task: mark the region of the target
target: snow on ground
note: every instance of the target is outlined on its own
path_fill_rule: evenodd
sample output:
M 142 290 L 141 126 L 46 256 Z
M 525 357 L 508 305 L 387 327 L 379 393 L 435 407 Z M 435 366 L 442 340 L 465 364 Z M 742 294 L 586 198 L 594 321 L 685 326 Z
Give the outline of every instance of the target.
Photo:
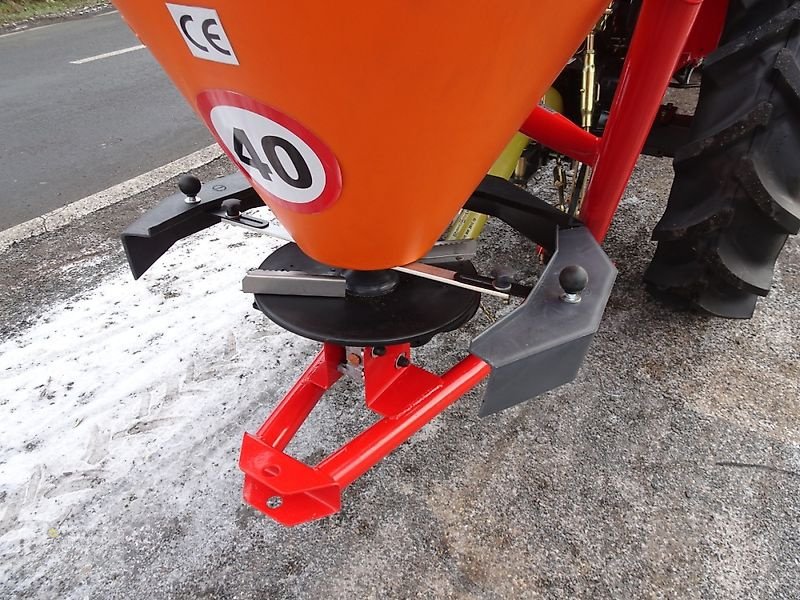
M 232 227 L 215 227 L 177 245 L 137 283 L 125 268 L 65 305 L 51 307 L 35 326 L 0 346 L 0 491 L 5 510 L 0 519 L 0 557 L 47 543 L 69 532 L 71 515 L 104 497 L 117 494 L 117 511 L 95 516 L 109 522 L 121 517 L 132 502 L 161 488 L 177 504 L 196 502 L 198 489 L 224 472 L 234 480 L 242 423 L 256 427 L 285 388 L 296 377 L 315 346 L 272 325 L 251 307 L 252 298 L 241 293 L 239 283 L 246 269 L 256 267 L 269 252 L 283 242 Z M 198 460 L 197 483 L 182 481 L 187 461 Z M 238 501 L 239 489 L 226 481 L 221 487 Z M 130 482 L 149 482 L 154 489 L 138 489 Z M 89 261 L 69 268 L 91 268 Z M 323 433 L 313 436 L 324 442 Z

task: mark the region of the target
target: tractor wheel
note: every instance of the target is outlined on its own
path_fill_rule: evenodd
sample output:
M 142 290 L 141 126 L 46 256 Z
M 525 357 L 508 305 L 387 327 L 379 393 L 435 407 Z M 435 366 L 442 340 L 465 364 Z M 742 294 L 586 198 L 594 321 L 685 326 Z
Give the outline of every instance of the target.
M 758 296 L 766 296 L 771 286 L 775 262 L 789 234 L 797 234 L 800 226 L 800 0 L 731 0 L 720 47 L 705 61 L 699 98 L 688 143 L 676 152 L 674 162 L 675 178 L 666 211 L 652 234 L 659 245 L 644 278 L 651 290 L 660 295 L 683 299 L 712 314 L 730 318 L 751 318 Z

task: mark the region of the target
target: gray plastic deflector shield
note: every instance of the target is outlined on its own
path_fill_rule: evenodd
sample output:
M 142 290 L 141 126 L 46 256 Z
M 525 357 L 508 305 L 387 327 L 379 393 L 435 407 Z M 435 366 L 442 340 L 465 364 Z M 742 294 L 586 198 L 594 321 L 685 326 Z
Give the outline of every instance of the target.
M 617 270 L 586 227 L 558 230 L 556 250 L 533 291 L 519 307 L 474 339 L 469 351 L 487 362 L 492 368 L 479 416 L 485 416 L 513 406 L 573 380 L 577 373 L 600 322 L 616 276 Z M 559 283 L 559 275 L 562 269 L 570 265 L 581 265 L 589 274 L 588 284 L 579 303 L 571 304 L 560 299 L 563 292 Z

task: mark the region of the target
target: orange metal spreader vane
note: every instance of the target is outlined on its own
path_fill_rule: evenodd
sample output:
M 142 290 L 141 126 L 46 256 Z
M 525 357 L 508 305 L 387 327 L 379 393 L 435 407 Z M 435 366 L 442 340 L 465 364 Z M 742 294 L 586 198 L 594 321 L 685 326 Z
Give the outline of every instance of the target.
M 424 2 L 388 0 L 333 2 L 298 0 L 292 2 L 197 0 L 189 4 L 171 4 L 153 0 L 114 0 L 121 13 L 266 202 L 308 255 L 326 264 L 355 269 L 380 269 L 413 262 L 429 250 L 601 14 L 609 0 L 540 0 L 520 2 L 428 0 Z

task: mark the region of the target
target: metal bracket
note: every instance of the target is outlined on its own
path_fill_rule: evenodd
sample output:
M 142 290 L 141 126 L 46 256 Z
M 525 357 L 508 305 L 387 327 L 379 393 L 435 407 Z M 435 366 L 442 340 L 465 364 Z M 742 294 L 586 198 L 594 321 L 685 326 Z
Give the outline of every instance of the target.
M 242 211 L 262 206 L 263 202 L 242 175 L 237 173 L 210 181 L 202 186 L 198 198 L 203 197 L 200 201 L 192 204 L 186 203 L 184 194 L 178 193 L 168 197 L 149 210 L 136 221 L 124 230 L 121 237 L 130 268 L 136 280 L 145 273 L 173 244 L 182 239 L 218 223 L 223 217 L 218 212 L 223 201 L 232 198 L 240 199 Z
M 541 246 L 550 254 L 556 249 L 556 228 L 566 228 L 582 225 L 579 221 L 537 197 L 501 178 L 493 176 L 486 176 L 464 206 L 465 209 L 478 212 L 498 218 L 529 239 Z
M 644 145 L 642 153 L 647 155 L 659 157 L 674 157 L 677 150 L 688 144 L 690 128 L 693 117 L 689 115 L 679 114 L 677 108 L 671 103 L 660 107 Z
M 510 407 L 564 384 L 574 379 L 600 322 L 618 272 L 586 227 L 555 231 L 556 249 L 534 290 L 520 306 L 474 339 L 469 350 L 493 367 L 479 414 L 485 416 Z M 563 269 L 573 265 L 581 265 L 588 274 L 588 285 L 581 293 L 581 301 L 577 303 L 564 301 L 559 276 Z
M 451 263 L 453 262 L 472 259 L 475 255 L 477 251 L 477 240 L 444 240 L 437 242 L 431 250 L 424 256 L 420 258 L 418 262 L 432 265 L 442 263 Z
M 219 217 L 221 222 L 243 228 L 253 232 L 265 234 L 275 238 L 290 242 L 293 241 L 292 236 L 281 226 L 269 221 L 251 215 L 243 214 L 236 216 L 230 216 L 226 214 L 224 210 L 213 210 L 208 213 Z
M 328 276 L 324 275 L 314 275 L 299 271 L 281 271 L 256 269 L 248 272 L 242 280 L 242 291 L 246 293 L 259 294 L 268 294 L 341 298 L 346 296 L 346 283 L 345 279 L 337 275 Z

